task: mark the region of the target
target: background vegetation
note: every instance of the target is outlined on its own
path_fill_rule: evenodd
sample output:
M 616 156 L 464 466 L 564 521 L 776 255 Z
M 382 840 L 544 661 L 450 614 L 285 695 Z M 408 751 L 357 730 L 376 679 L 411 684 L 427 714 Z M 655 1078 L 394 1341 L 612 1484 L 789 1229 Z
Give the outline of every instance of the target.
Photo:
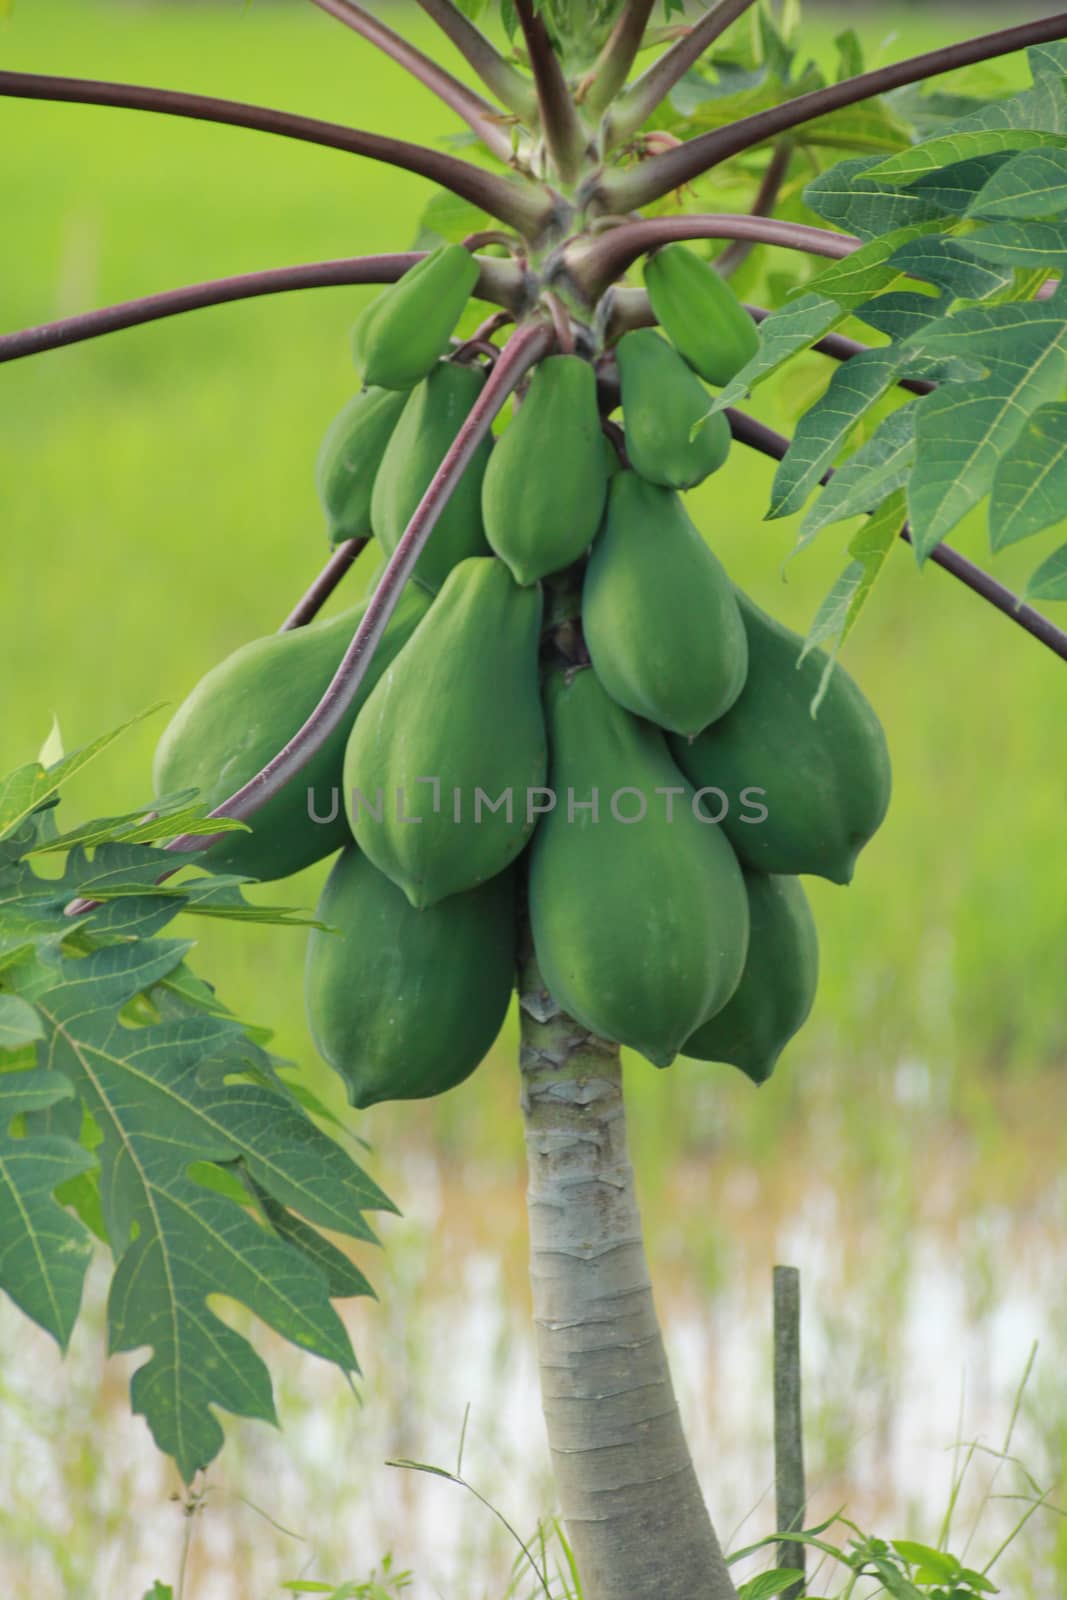
M 946 1483 L 962 1385 L 964 1434 L 998 1425 L 1032 1338 L 1056 1327 L 1064 1290 L 1047 1266 L 1064 1239 L 1067 883 L 1063 845 L 1067 677 L 1054 659 L 935 568 L 921 576 L 903 545 L 845 658 L 884 718 L 897 773 L 893 808 L 848 892 L 812 883 L 823 949 L 823 985 L 812 1021 L 762 1092 L 722 1068 L 630 1066 L 631 1121 L 653 1264 L 713 1509 L 724 1532 L 755 1506 L 738 1543 L 769 1525 L 766 1376 L 771 1260 L 795 1260 L 804 1269 L 814 1510 L 840 1505 L 928 1536 Z M 5 530 L 0 758 L 9 767 L 37 752 L 55 712 L 71 747 L 157 700 L 177 701 L 206 669 L 243 640 L 274 629 L 326 554 L 311 474 L 320 434 L 354 385 L 346 334 L 366 291 L 338 288 L 216 309 L 0 369 L 0 476 Z M 446 1486 L 393 1478 L 379 1464 L 390 1453 L 442 1459 L 473 1399 L 470 1473 L 521 1521 L 545 1510 L 540 1427 L 524 1335 L 523 1165 L 510 1023 L 493 1057 L 462 1091 L 426 1106 L 378 1109 L 359 1118 L 379 1178 L 408 1215 L 384 1230 L 388 1253 L 373 1271 L 384 1303 L 355 1315 L 368 1404 L 358 1413 L 335 1378 L 288 1351 L 281 1441 L 245 1424 L 220 1462 L 192 1568 L 195 1597 L 265 1595 L 311 1560 L 349 1577 L 391 1548 L 451 1600 L 496 1593 L 511 1552 Z M 264 266 L 411 246 L 427 191 L 421 181 L 332 152 L 194 124 L 103 110 L 0 103 L 0 205 L 9 246 L 0 272 L 0 325 L 13 328 L 171 285 Z M 103 1362 L 87 1322 L 64 1370 L 38 1332 L 0 1305 L 1 1372 L 0 1570 L 18 1592 L 139 1594 L 153 1575 L 172 1576 L 182 1526 L 140 1423 L 126 1417 L 124 1364 Z M 418 86 L 309 6 L 22 0 L 0 34 L 4 66 L 157 83 L 254 100 L 432 141 L 453 130 Z M 760 603 L 803 631 L 840 565 L 847 527 L 779 575 L 796 527 L 762 522 L 770 471 L 741 449 L 691 502 L 720 557 Z M 339 1105 L 337 1086 L 314 1061 L 302 1022 L 302 936 L 288 929 L 196 926 L 199 968 Z M 134 730 L 70 795 L 86 815 L 146 800 L 158 719 Z M 1024 1440 L 1030 1466 L 1048 1482 L 1067 1460 L 1067 1398 L 1051 1346 L 1039 1360 Z M 871 64 L 968 32 L 971 14 L 901 8 L 862 16 Z M 1022 1546 L 1011 1595 L 1062 1595 L 1067 1541 L 1050 1518 Z M 828 377 L 813 356 L 758 406 L 779 427 Z M 815 9 L 808 21 L 813 53 L 857 17 Z M 244 1495 L 309 1541 L 295 1545 L 233 1497 Z M 425 47 L 431 32 L 418 11 L 395 7 L 397 24 Z M 320 869 L 285 886 L 291 904 L 312 904 Z M 350 604 L 375 562 L 369 555 L 337 604 Z M 954 542 L 982 559 L 977 523 Z

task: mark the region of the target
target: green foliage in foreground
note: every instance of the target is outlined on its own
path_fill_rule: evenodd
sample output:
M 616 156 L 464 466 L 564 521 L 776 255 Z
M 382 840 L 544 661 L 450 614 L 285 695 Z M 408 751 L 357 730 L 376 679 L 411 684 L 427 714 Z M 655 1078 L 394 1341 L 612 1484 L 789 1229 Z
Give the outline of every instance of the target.
M 158 843 L 205 825 L 186 794 L 154 803 L 158 816 L 146 825 L 145 809 L 62 833 L 56 820 L 59 789 L 110 743 L 111 735 L 67 757 L 52 749 L 0 782 L 0 1238 L 0 1287 L 65 1349 L 77 1317 L 94 1235 L 109 1245 L 116 1264 L 108 1304 L 109 1352 L 151 1347 L 151 1358 L 133 1374 L 132 1403 L 188 1482 L 220 1449 L 224 1437 L 213 1408 L 276 1422 L 270 1374 L 249 1344 L 207 1307 L 212 1294 L 240 1301 L 285 1338 L 351 1373 L 358 1370 L 347 1333 L 332 1301 L 373 1292 L 366 1278 L 320 1229 L 366 1242 L 375 1238 L 363 1214 L 392 1205 L 345 1150 L 311 1119 L 314 1101 L 285 1082 L 273 1057 L 186 964 L 190 941 L 160 936 L 179 912 L 243 921 L 293 921 L 291 912 L 247 904 L 236 876 L 159 878 L 175 861 Z M 79 896 L 98 905 L 79 916 L 67 912 Z M 62 871 L 43 876 L 41 859 L 59 857 Z

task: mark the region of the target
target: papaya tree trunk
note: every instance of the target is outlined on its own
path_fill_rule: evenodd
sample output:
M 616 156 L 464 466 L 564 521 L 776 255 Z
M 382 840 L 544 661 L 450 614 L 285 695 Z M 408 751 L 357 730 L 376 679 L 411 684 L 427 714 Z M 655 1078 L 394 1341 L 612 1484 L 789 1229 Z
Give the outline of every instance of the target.
M 653 1302 L 626 1137 L 619 1048 L 587 1032 L 554 1005 L 531 957 L 520 968 L 522 1106 L 528 1154 L 532 1294 L 544 1412 L 562 1512 L 582 1579 L 584 1600 L 736 1600 L 736 1594 L 699 1488 L 686 1442 Z

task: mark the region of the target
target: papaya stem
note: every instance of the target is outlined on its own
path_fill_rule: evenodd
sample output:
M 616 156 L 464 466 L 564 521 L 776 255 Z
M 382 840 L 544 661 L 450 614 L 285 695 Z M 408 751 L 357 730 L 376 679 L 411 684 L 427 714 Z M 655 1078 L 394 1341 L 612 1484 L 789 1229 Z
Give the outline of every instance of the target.
M 493 94 L 528 126 L 535 122 L 537 110 L 536 97 L 530 84 L 499 52 L 479 29 L 449 0 L 417 0 L 420 7 L 437 25 Z
M 547 151 L 556 171 L 565 183 L 571 184 L 578 176 L 587 139 L 559 60 L 543 22 L 533 8 L 532 0 L 512 0 L 523 31 L 537 95 L 542 133 Z
M 292 631 L 311 622 L 370 540 L 366 536 L 342 541 L 323 569 L 280 626 L 278 632 Z
M 411 172 L 431 180 L 519 230 L 536 232 L 553 213 L 555 201 L 543 188 L 529 181 L 499 176 L 451 156 L 417 144 L 279 110 L 177 91 L 102 81 L 0 71 L 0 96 L 134 109 L 235 126 L 283 136 L 365 157 Z
M 427 488 L 381 576 L 354 635 L 319 703 L 286 745 L 259 772 L 212 811 L 211 816 L 249 819 L 297 775 L 343 719 L 363 680 L 377 646 L 396 607 L 403 588 L 461 476 L 503 405 L 527 371 L 551 349 L 555 339 L 548 323 L 532 321 L 516 329 L 502 349 L 496 365 Z M 164 847 L 176 852 L 206 849 L 215 838 L 184 834 Z
M 745 239 L 839 260 L 857 250 L 862 242 L 853 236 L 812 226 L 747 214 L 712 213 L 637 220 L 616 226 L 589 242 L 576 241 L 568 247 L 566 265 L 571 275 L 591 297 L 596 298 L 639 257 L 668 242 L 701 239 Z
M 791 162 L 793 146 L 788 138 L 783 137 L 776 145 L 750 209 L 753 216 L 771 217 Z M 735 240 L 716 258 L 715 267 L 723 277 L 728 277 L 740 268 L 755 247 L 755 240 Z
M 529 1170 L 530 1272 L 543 1408 L 561 1508 L 588 1600 L 737 1600 L 733 1586 L 693 1469 L 653 1301 L 626 1130 L 619 1047 L 588 1032 L 554 1004 L 532 954 L 519 966 L 521 1097 Z
M 598 178 L 594 197 L 604 208 L 613 211 L 638 209 L 695 179 L 726 160 L 784 132 L 830 112 L 957 68 L 1002 56 L 1026 47 L 1067 37 L 1067 13 L 1060 13 L 934 50 L 826 86 L 697 137 L 634 168 L 606 173 Z
M 617 100 L 606 122 L 604 132 L 604 150 L 611 150 L 638 129 L 695 63 L 733 22 L 754 4 L 756 0 L 720 0 L 720 4 L 711 10 L 643 73 Z
M 593 116 L 602 114 L 625 83 L 642 43 L 655 0 L 628 0 L 599 55 L 580 87 L 577 97 Z
M 0 336 L 0 364 L 190 311 L 261 296 L 307 288 L 394 282 L 425 257 L 424 251 L 341 259 L 249 273 L 166 291 Z M 512 264 L 487 257 L 479 257 L 481 275 L 474 297 L 517 307 L 521 298 L 523 273 Z
M 1067 634 L 987 573 L 950 546 L 940 543 L 929 554 L 928 559 L 945 570 L 1047 647 L 1061 659 L 1067 661 Z M 789 449 L 790 440 L 751 416 L 728 406 L 725 411 L 733 435 L 738 441 L 764 455 L 780 461 Z M 899 536 L 906 543 L 912 543 L 909 525 L 904 523 Z M 819 481 L 826 484 L 832 476 L 834 469 L 830 467 Z
M 394 60 L 463 119 L 491 152 L 507 165 L 513 160 L 512 140 L 501 125 L 502 113 L 390 28 L 367 12 L 353 0 L 312 0 L 313 4 L 365 38 Z

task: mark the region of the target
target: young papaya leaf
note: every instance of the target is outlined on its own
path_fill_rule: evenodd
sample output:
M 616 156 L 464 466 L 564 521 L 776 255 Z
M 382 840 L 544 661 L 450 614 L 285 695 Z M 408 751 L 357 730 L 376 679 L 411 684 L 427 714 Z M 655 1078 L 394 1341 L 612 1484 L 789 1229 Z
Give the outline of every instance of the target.
M 0 1256 L 0 1286 L 26 1315 L 47 1331 L 65 1352 L 80 1308 L 82 1290 L 93 1247 L 87 1231 L 57 1203 L 52 1193 L 58 1185 L 94 1164 L 92 1156 L 70 1140 L 50 1136 L 14 1138 L 0 1130 L 0 1236 L 4 1244 Z M 6 1125 L 9 1107 L 8 1080 L 0 1078 L 0 1116 Z
M 1029 267 L 1061 272 L 1067 259 L 1067 221 L 1018 221 L 1006 219 L 977 228 L 962 241 L 968 251 L 983 261 L 1004 263 L 1011 267 Z
M 831 642 L 831 647 L 811 707 L 811 715 L 816 717 L 829 684 L 838 654 L 853 628 L 898 538 L 905 519 L 905 498 L 902 489 L 893 493 L 868 519 L 849 544 L 850 561 L 819 608 L 805 641 L 801 661 L 816 647 Z
M 936 199 L 870 178 L 869 173 L 880 164 L 880 158 L 868 156 L 839 162 L 806 185 L 804 192 L 805 204 L 834 227 L 866 240 L 918 223 L 936 219 L 944 209 Z
M 968 211 L 971 216 L 1028 219 L 1054 216 L 1067 211 L 1067 149 L 1037 149 L 1018 154 L 999 165 L 972 199 Z
M 1067 601 L 1067 545 L 1063 545 L 1043 562 L 1032 575 L 1026 586 L 1024 596 L 1025 600 Z
M 27 764 L 0 781 L 0 838 L 10 835 L 39 807 L 54 797 L 62 786 L 79 773 L 126 731 L 161 708 L 161 703 L 147 709 L 84 747 L 71 753 L 49 768 L 45 768 L 39 761 Z
M 844 313 L 834 300 L 815 294 L 804 294 L 769 315 L 760 326 L 760 345 L 755 355 L 720 392 L 709 409 L 708 416 L 744 398 L 750 391 L 775 373 L 788 360 L 813 345 L 844 318 Z
M 915 345 L 924 355 L 962 357 L 984 368 L 981 378 L 945 385 L 919 401 L 916 408 L 917 461 L 908 489 L 909 512 L 917 559 L 922 563 L 931 551 L 990 490 L 1000 462 L 1014 444 L 1028 418 L 1041 407 L 1058 398 L 1067 379 L 1067 325 L 1063 305 L 1054 298 L 1045 302 L 1010 303 L 965 309 L 917 337 Z
M 905 486 L 913 466 L 915 451 L 915 410 L 913 405 L 904 405 L 883 420 L 872 436 L 836 471 L 804 519 L 793 554 L 810 543 L 824 527 L 870 511 L 871 507 Z
M 991 546 L 995 552 L 1038 533 L 1064 519 L 1067 514 L 1067 404 L 1050 404 L 1041 407 L 1027 421 L 997 467 L 990 500 L 989 519 Z
M 865 71 L 865 59 L 862 41 L 854 28 L 847 28 L 835 36 L 834 43 L 837 58 L 836 63 L 835 81 L 841 81 L 849 77 L 856 76 Z
M 30 1043 L 43 1036 L 42 1024 L 33 1007 L 19 996 L 0 992 L 0 1051 L 10 1051 Z
M 912 138 L 909 126 L 896 116 L 887 101 L 876 99 L 836 110 L 802 124 L 795 132 L 795 142 L 800 148 L 869 151 L 881 155 L 911 147 Z
M 891 389 L 908 358 L 898 345 L 867 350 L 836 368 L 822 397 L 804 413 L 796 427 L 790 447 L 775 473 L 768 518 L 772 519 L 793 514 L 802 507 L 865 413 Z
M 50 730 L 38 754 L 37 758 L 40 765 L 47 769 L 57 764 L 62 759 L 65 752 L 58 718 L 53 712 L 53 718 Z

